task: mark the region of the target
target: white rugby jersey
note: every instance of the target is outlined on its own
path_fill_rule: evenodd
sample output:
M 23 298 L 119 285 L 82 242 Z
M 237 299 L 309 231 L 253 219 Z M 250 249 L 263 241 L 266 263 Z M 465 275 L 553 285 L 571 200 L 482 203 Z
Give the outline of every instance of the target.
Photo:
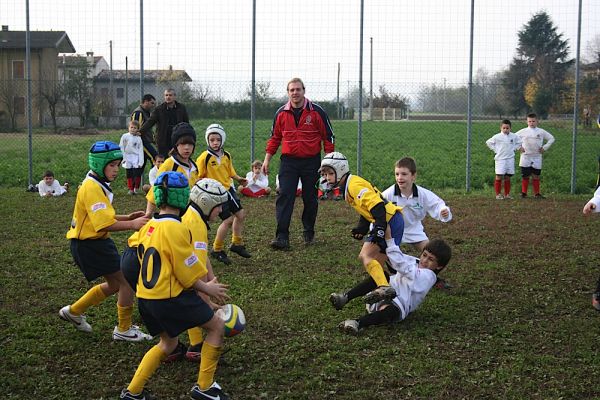
M 417 309 L 437 280 L 437 276 L 432 270 L 424 268 L 419 268 L 419 258 L 404 254 L 397 245 L 393 244 L 393 241 L 388 241 L 388 245 L 386 252 L 392 267 L 398 272 L 390 277 L 390 284 L 396 292 L 396 296 L 393 300 L 394 304 L 397 305 L 401 313 L 401 320 L 405 319 L 407 315 Z
M 593 197 L 588 201 L 594 204 L 596 208 L 592 211 L 597 213 L 600 212 L 600 187 L 598 187 L 595 192 Z
M 514 159 L 515 151 L 519 150 L 522 142 L 520 137 L 511 131 L 507 134 L 501 132 L 496 134 L 492 137 L 486 141 L 487 147 L 491 149 L 495 154 L 494 160 L 505 160 Z
M 449 222 L 452 218 L 452 214 L 450 209 L 441 198 L 431 191 L 413 183 L 413 192 L 408 198 L 402 195 L 397 184 L 394 184 L 382 192 L 382 196 L 387 200 L 396 205 L 403 207 L 402 213 L 404 220 L 404 231 L 402 239 L 402 243 L 410 244 L 420 242 L 428 239 L 421 222 L 428 214 L 433 218 L 442 222 Z M 447 207 L 449 214 L 447 218 L 442 218 L 441 213 Z
M 540 170 L 542 166 L 542 154 L 538 150 L 543 147 L 545 152 L 548 150 L 555 140 L 554 136 L 540 127 L 532 128 L 527 127 L 520 130 L 516 134 L 522 139 L 522 146 L 525 151 L 521 153 L 519 166 L 524 167 L 532 167 Z

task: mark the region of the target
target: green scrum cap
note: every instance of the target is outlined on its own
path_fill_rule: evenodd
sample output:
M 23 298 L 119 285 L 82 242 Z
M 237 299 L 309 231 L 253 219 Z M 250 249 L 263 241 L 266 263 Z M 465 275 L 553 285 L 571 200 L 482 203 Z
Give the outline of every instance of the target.
M 188 203 L 190 191 L 188 180 L 183 173 L 172 171 L 160 173 L 155 182 L 153 188 L 156 206 L 160 208 L 163 205 L 167 205 L 181 210 L 185 209 Z
M 91 170 L 102 179 L 106 180 L 106 177 L 104 173 L 105 168 L 110 162 L 123 159 L 123 155 L 119 145 L 110 141 L 97 141 L 91 147 L 88 156 L 88 163 Z

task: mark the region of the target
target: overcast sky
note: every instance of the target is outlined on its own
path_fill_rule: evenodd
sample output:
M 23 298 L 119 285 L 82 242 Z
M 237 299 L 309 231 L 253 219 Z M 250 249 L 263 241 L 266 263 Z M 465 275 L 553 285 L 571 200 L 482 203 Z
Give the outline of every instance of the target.
M 343 90 L 358 83 L 360 0 L 341 0 L 289 2 L 270 0 L 256 0 L 256 81 L 271 81 L 273 95 L 284 95 L 285 83 L 292 76 L 301 76 L 307 84 L 307 93 L 326 100 L 335 96 L 338 62 L 341 66 L 340 78 Z M 370 38 L 373 38 L 373 79 L 375 88 L 380 84 L 412 90 L 425 84 L 463 85 L 468 80 L 470 0 L 406 0 L 364 0 L 364 60 L 363 79 L 367 88 L 370 77 Z M 252 0 L 144 0 L 144 69 L 184 68 L 196 83 L 208 86 L 223 97 L 235 98 L 243 95 L 251 78 L 252 34 Z M 124 69 L 127 56 L 130 69 L 140 69 L 140 0 L 29 0 L 31 30 L 65 30 L 79 54 L 92 51 L 110 61 L 109 41 L 113 40 L 113 68 Z M 481 67 L 492 73 L 507 67 L 515 53 L 518 32 L 534 13 L 544 10 L 549 13 L 558 29 L 570 43 L 572 57 L 576 49 L 578 0 L 475 0 L 474 71 Z M 583 0 L 582 31 L 582 54 L 592 37 L 600 34 L 600 0 Z M 1 0 L 0 5 L 0 23 L 12 30 L 25 30 L 25 0 Z

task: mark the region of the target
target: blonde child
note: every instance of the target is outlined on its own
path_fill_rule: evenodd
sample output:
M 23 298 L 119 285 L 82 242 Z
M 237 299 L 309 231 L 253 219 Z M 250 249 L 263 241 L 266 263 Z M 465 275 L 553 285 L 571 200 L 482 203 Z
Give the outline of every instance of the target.
M 60 318 L 71 323 L 80 331 L 91 333 L 92 329 L 84 314 L 89 307 L 97 305 L 109 296 L 118 293 L 117 306 L 118 324 L 113 331 L 113 340 L 135 341 L 150 340 L 151 336 L 144 333 L 136 326 L 132 324 L 134 294 L 125 279 L 120 268 L 120 255 L 113 241 L 110 237 L 110 232 L 128 230 L 138 230 L 148 221 L 142 210 L 126 215 L 117 215 L 112 205 L 113 194 L 109 184 L 116 179 L 123 155 L 117 143 L 100 141 L 91 146 L 88 156 L 90 171 L 78 190 L 70 228 L 66 236 L 70 241 L 70 248 L 73 259 L 89 283 L 102 276 L 105 282 L 94 286 L 75 302 L 60 309 L 59 314 Z
M 269 195 L 272 189 L 268 185 L 268 177 L 262 173 L 262 161 L 256 159 L 251 165 L 251 170 L 246 174 L 246 178 L 247 184 L 238 186 L 238 193 L 242 194 L 248 197 L 253 197 L 257 198 Z
M 141 135 L 139 131 L 139 121 L 132 120 L 129 124 L 129 131 L 122 135 L 119 146 L 123 154 L 123 166 L 126 170 L 127 184 L 129 191 L 128 193 L 131 195 L 139 193 L 140 189 L 141 179 L 143 173 L 144 157 L 144 148 Z
M 41 197 L 56 197 L 60 196 L 64 194 L 68 191 L 69 185 L 66 181 L 64 185 L 60 185 L 60 182 L 54 178 L 54 172 L 48 170 L 44 173 L 43 178 L 38 184 L 38 191 Z
M 521 148 L 521 138 L 516 134 L 511 132 L 511 121 L 507 119 L 501 121 L 501 132 L 496 134 L 485 142 L 487 147 L 495 153 L 495 177 L 494 186 L 496 199 L 500 200 L 505 199 L 513 199 L 510 195 L 511 183 L 511 178 L 514 174 L 515 156 L 515 152 Z M 504 187 L 504 194 L 501 193 L 502 183 Z
M 220 124 L 210 124 L 205 131 L 205 138 L 208 148 L 196 160 L 199 170 L 199 178 L 211 178 L 217 180 L 228 190 L 229 200 L 220 216 L 222 222 L 218 228 L 210 255 L 229 266 L 232 262 L 224 250 L 224 244 L 225 238 L 230 228 L 232 229 L 232 242 L 229 249 L 233 252 L 245 258 L 251 257 L 244 244 L 242 235 L 244 221 L 246 214 L 236 193 L 235 187 L 231 184 L 233 179 L 243 186 L 247 185 L 247 180 L 238 175 L 235 171 L 230 153 L 223 149 L 226 139 L 226 132 Z

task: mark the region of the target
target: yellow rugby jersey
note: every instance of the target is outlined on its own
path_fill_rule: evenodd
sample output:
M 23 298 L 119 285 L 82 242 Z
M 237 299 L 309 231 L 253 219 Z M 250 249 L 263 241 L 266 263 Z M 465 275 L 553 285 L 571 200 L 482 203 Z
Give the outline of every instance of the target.
M 227 191 L 230 188 L 232 183 L 231 178 L 237 175 L 237 174 L 233 166 L 231 155 L 227 151 L 223 151 L 223 156 L 220 157 L 211 150 L 206 150 L 197 158 L 196 163 L 199 169 L 199 178 L 211 178 L 217 180 L 224 186 Z
M 127 243 L 128 247 L 133 248 L 137 247 L 139 243 L 139 231 L 135 231 L 128 239 Z
M 110 233 L 102 230 L 116 223 L 116 213 L 112 205 L 113 194 L 108 184 L 99 180 L 97 177 L 89 173 L 83 182 L 77 193 L 71 224 L 70 228 L 66 235 L 66 239 L 77 239 L 81 240 L 94 239 L 104 239 L 110 237 Z
M 167 159 L 163 163 L 158 171 L 156 176 L 158 177 L 161 173 L 171 171 L 180 172 L 184 174 L 188 180 L 190 190 L 199 179 L 198 173 L 198 169 L 196 163 L 190 159 L 188 164 L 182 163 L 172 156 Z M 153 190 L 149 190 L 146 196 L 146 199 L 153 204 L 155 204 L 154 194 Z M 151 184 L 155 184 L 152 181 Z
M 389 222 L 389 221 L 397 211 L 402 211 L 402 207 L 397 206 L 383 199 L 381 192 L 365 179 L 355 175 L 348 175 L 345 186 L 345 200 L 363 217 L 372 223 L 376 222 L 370 212 L 373 207 L 380 203 L 384 203 L 386 211 L 386 221 Z
M 203 274 L 198 258 L 194 251 L 191 234 L 186 225 L 182 223 L 179 217 L 172 215 L 164 214 L 155 216 L 139 231 L 137 252 L 141 267 L 136 294 L 138 298 L 151 299 L 165 299 L 177 297 L 182 291 L 191 287 Z
M 182 218 L 182 222 L 191 232 L 194 249 L 199 261 L 199 267 L 203 272 L 201 276 L 207 275 L 208 271 L 206 267 L 206 262 L 208 255 L 208 235 L 207 226 L 205 222 L 202 218 L 199 212 L 195 209 L 193 205 L 190 205 Z

